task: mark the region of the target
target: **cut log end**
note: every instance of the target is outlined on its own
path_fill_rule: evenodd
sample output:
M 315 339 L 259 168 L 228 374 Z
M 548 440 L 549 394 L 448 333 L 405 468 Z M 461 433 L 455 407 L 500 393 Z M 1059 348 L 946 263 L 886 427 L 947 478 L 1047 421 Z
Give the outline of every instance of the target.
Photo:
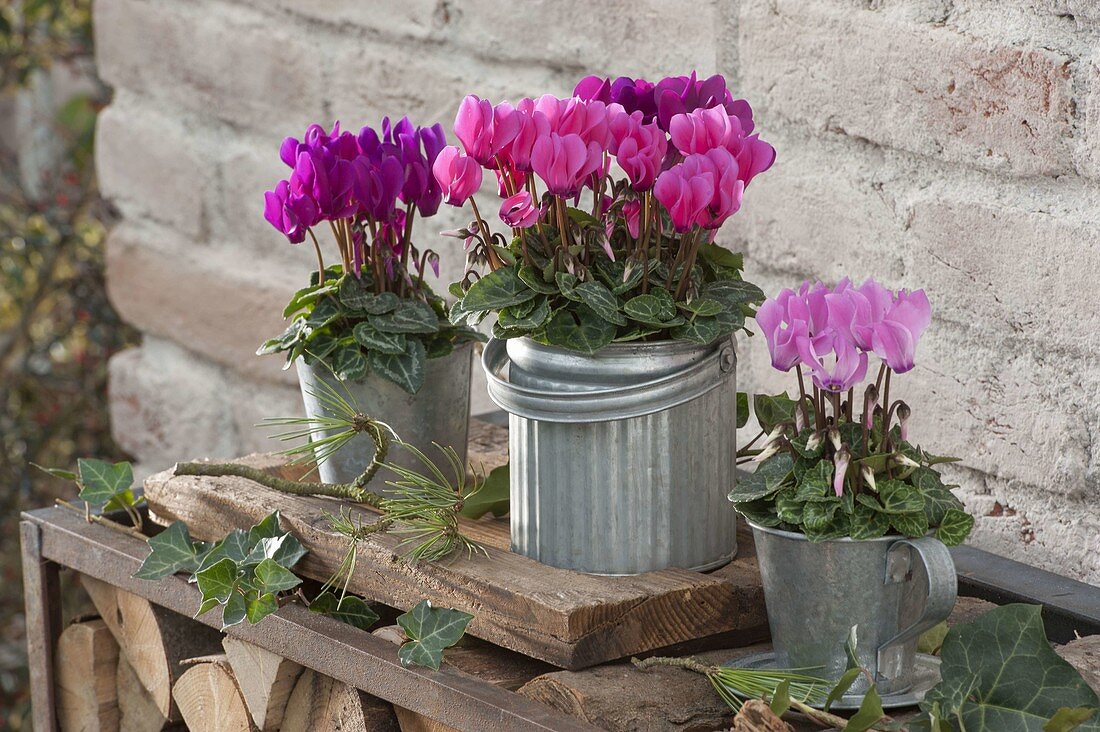
M 193 732 L 251 732 L 256 729 L 228 662 L 223 659 L 194 663 L 177 680 L 172 690 L 172 695 L 186 725 Z
M 55 652 L 57 695 L 57 718 L 60 732 L 78 731 L 95 732 L 118 729 L 120 716 L 115 678 L 119 661 L 119 647 L 103 619 L 96 619 L 71 625 L 60 635 Z
M 222 642 L 226 657 L 233 671 L 246 704 L 257 727 L 264 732 L 273 732 L 281 728 L 287 703 L 297 681 L 303 670 L 301 666 L 257 646 L 227 636 Z
M 311 732 L 315 730 L 339 730 L 343 732 L 395 732 L 400 729 L 393 708 L 388 703 L 306 668 L 300 676 L 289 698 L 281 729 L 285 732 Z

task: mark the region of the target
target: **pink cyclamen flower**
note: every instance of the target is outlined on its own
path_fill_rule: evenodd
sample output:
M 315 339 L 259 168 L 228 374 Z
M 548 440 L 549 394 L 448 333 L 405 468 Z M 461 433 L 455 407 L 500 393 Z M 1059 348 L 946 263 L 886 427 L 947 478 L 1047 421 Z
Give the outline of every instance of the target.
M 466 155 L 455 146 L 447 146 L 437 155 L 432 171 L 435 178 L 442 190 L 448 205 L 460 206 L 480 188 L 483 176 L 481 166 L 472 158 Z
M 855 345 L 833 330 L 821 334 L 797 339 L 796 344 L 803 364 L 810 368 L 813 383 L 823 390 L 834 393 L 845 391 L 863 380 L 866 375 L 868 359 L 866 353 L 857 349 Z M 835 355 L 835 361 L 831 369 L 825 365 L 826 357 Z
M 544 182 L 551 193 L 564 197 L 576 195 L 590 175 L 599 169 L 603 161 L 603 150 L 595 141 L 586 145 L 582 138 L 576 134 L 559 135 L 553 131 L 539 137 L 533 145 L 531 157 L 532 169 Z
M 714 196 L 716 180 L 712 171 L 691 176 L 681 164 L 667 170 L 658 177 L 653 190 L 656 198 L 668 210 L 674 229 L 680 233 L 685 233 L 695 226 L 699 218 L 710 204 Z
M 931 321 L 931 311 L 930 304 L 923 290 L 918 290 L 911 293 L 903 290 L 898 292 L 894 302 L 881 321 L 873 327 L 872 338 L 872 347 L 875 354 L 885 361 L 888 367 L 900 374 L 913 369 L 916 348 L 920 337 Z
M 468 95 L 461 103 L 455 121 L 454 130 L 456 135 L 462 143 L 468 155 L 484 166 L 492 164 L 493 158 L 511 142 L 519 131 L 520 121 L 514 114 L 514 109 L 509 105 L 500 105 L 495 109 L 490 102 L 473 95 Z
M 641 202 L 635 199 L 627 201 L 623 204 L 622 211 L 628 233 L 632 238 L 637 239 L 640 233 L 640 222 Z
M 499 213 L 501 220 L 510 227 L 520 229 L 532 227 L 538 220 L 541 212 L 534 202 L 530 193 L 525 190 L 520 192 L 504 200 L 501 206 Z
M 668 139 L 655 123 L 643 124 L 641 113 L 628 114 L 622 111 L 613 114 L 609 119 L 609 127 L 611 134 L 610 152 L 616 156 L 616 160 L 628 177 L 634 190 L 642 192 L 652 188 L 660 171 L 667 152 Z
M 726 112 L 723 107 L 714 107 L 709 109 L 697 109 L 689 113 L 678 114 L 672 117 L 669 130 L 672 143 L 682 154 L 704 153 L 714 148 L 739 149 L 743 135 L 740 120 Z
M 806 339 L 809 335 L 809 325 L 802 308 L 796 307 L 792 313 L 789 302 L 798 297 L 791 289 L 784 289 L 776 299 L 767 299 L 757 311 L 756 320 L 761 329 L 770 352 L 773 368 L 786 372 L 800 362 L 801 358 L 797 344 L 799 339 Z
M 708 229 L 717 229 L 730 216 L 740 208 L 744 187 L 743 181 L 737 179 L 737 163 L 726 149 L 717 148 L 704 154 L 693 154 L 686 157 L 683 162 L 660 174 L 653 190 L 659 201 L 669 210 L 674 226 L 678 232 L 685 232 L 695 225 Z

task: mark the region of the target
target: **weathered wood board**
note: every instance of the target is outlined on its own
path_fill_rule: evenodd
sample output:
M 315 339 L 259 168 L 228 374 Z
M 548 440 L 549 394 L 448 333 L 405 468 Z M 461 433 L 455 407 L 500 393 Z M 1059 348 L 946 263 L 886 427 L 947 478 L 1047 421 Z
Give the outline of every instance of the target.
M 739 534 L 739 556 L 725 567 L 708 574 L 672 569 L 630 577 L 598 577 L 546 566 L 510 552 L 508 519 L 467 521 L 462 530 L 487 547 L 488 556 L 456 556 L 442 562 L 411 565 L 400 556 L 397 538 L 382 534 L 362 542 L 350 590 L 378 602 L 405 610 L 425 598 L 436 604 L 464 610 L 476 616 L 468 630 L 469 634 L 567 669 L 578 669 L 615 659 L 723 634 L 745 644 L 767 637 L 764 601 L 750 533 Z M 333 573 L 347 549 L 346 540 L 331 529 L 326 514 L 338 513 L 342 503 L 330 499 L 283 494 L 244 479 L 177 476 L 170 470 L 149 477 L 144 489 L 153 518 L 162 524 L 184 519 L 196 539 L 218 539 L 234 528 L 247 527 L 278 508 L 285 528 L 293 532 L 310 552 L 298 566 L 299 573 L 323 581 Z M 506 461 L 506 429 L 475 421 L 471 426 L 471 461 L 489 468 Z M 257 455 L 241 461 L 288 476 L 300 470 L 274 455 Z M 375 520 L 375 513 L 359 508 L 365 524 Z

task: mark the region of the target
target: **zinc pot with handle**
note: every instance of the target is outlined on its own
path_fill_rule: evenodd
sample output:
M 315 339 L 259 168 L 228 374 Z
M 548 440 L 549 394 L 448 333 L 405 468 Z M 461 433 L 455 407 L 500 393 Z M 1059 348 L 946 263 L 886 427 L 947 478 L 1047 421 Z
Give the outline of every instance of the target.
M 750 524 L 753 530 L 758 561 L 763 582 L 776 667 L 813 669 L 812 673 L 837 681 L 849 665 L 846 647 L 851 628 L 855 626 L 859 664 L 874 678 L 878 691 L 882 696 L 905 693 L 917 679 L 916 648 L 919 635 L 948 618 L 956 600 L 957 578 L 949 550 L 935 537 L 907 538 L 893 535 L 869 540 L 838 539 L 813 543 L 801 534 Z M 851 688 L 854 693 L 866 692 L 870 682 L 861 674 Z
M 413 445 L 430 458 L 439 461 L 442 456 L 434 444 L 453 447 L 464 465 L 466 459 L 470 397 L 470 375 L 473 345 L 468 342 L 457 345 L 449 355 L 426 360 L 424 384 L 417 394 L 410 394 L 394 383 L 374 374 L 355 382 L 342 382 L 323 366 L 310 366 L 299 357 L 296 364 L 307 416 L 332 415 L 332 409 L 324 403 L 322 382 L 354 406 L 359 412 L 388 424 L 403 441 Z M 367 434 L 359 434 L 318 467 L 319 477 L 324 483 L 348 483 L 360 476 L 374 457 L 374 444 Z M 422 472 L 425 467 L 408 451 L 393 445 L 386 461 Z M 386 489 L 386 480 L 395 480 L 396 476 L 383 468 L 366 487 L 377 494 Z
M 627 575 L 673 567 L 706 570 L 726 564 L 736 553 L 735 513 L 725 497 L 734 482 L 736 413 L 735 354 L 732 337 L 706 346 L 678 341 L 612 344 L 590 356 L 545 345 L 526 338 L 490 341 L 482 356 L 492 400 L 510 414 L 510 513 L 512 550 L 546 564 L 594 574 Z

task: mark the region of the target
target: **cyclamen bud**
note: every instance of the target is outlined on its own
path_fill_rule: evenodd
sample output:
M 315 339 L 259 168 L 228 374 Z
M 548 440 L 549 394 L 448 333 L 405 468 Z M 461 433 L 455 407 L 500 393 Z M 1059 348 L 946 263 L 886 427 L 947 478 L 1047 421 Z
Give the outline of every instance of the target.
M 911 415 L 911 408 L 904 402 L 898 401 L 897 414 L 899 422 L 901 441 L 907 441 L 907 423 Z
M 865 424 L 869 429 L 872 425 L 872 422 L 879 396 L 878 390 L 874 384 L 869 384 L 865 392 L 864 412 L 863 416 Z
M 895 465 L 913 468 L 921 467 L 919 466 L 921 465 L 902 453 L 896 453 L 893 457 L 893 461 Z
M 779 452 L 781 448 L 780 444 L 776 443 L 765 448 L 757 455 L 753 459 L 754 462 L 762 462 L 766 460 Z
M 761 449 L 766 449 L 770 447 L 778 441 L 780 437 L 784 435 L 785 431 L 784 425 L 780 425 L 773 428 L 773 429 L 767 436 L 761 446 Z
M 806 420 L 804 410 L 798 407 L 795 411 L 795 430 L 800 434 L 806 426 Z
M 842 446 L 837 452 L 834 457 L 835 470 L 834 483 L 834 493 L 839 497 L 843 495 L 844 484 L 851 457 L 850 452 L 846 446 Z
M 834 449 L 838 451 L 841 449 L 841 439 L 839 431 L 835 426 L 828 428 L 828 438 Z
M 807 440 L 806 446 L 807 452 L 814 452 L 820 447 L 822 440 L 822 436 L 820 432 L 814 431 Z
M 861 474 L 864 484 L 872 490 L 872 491 L 877 493 L 878 491 L 873 470 L 867 465 L 863 465 L 861 468 Z

